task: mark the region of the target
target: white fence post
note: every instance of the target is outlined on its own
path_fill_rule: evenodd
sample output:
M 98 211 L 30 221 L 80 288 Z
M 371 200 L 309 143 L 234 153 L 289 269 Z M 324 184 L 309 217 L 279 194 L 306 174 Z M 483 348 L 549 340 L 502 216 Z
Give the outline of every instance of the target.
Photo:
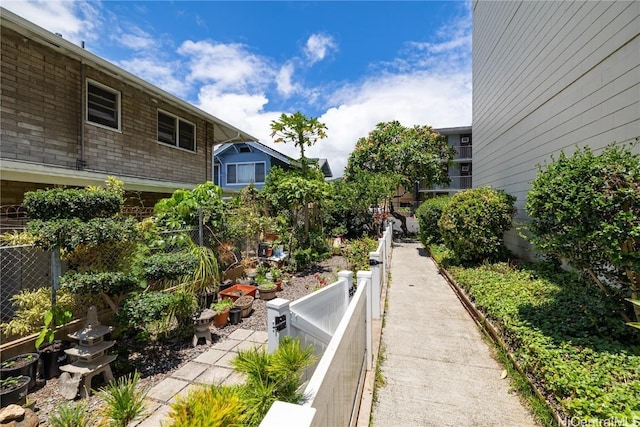
M 346 282 L 346 292 L 345 296 L 344 307 L 348 307 L 349 303 L 350 296 L 350 292 L 353 286 L 353 271 L 343 270 L 339 272 L 338 273 L 338 279 Z
M 289 309 L 290 301 L 282 298 L 276 298 L 267 302 L 267 320 L 268 342 L 268 352 L 274 352 L 278 348 L 281 337 L 288 336 L 290 335 L 291 314 Z M 284 315 L 284 327 L 279 330 L 276 327 L 282 317 Z
M 371 276 L 372 308 L 372 319 L 379 319 L 381 314 L 379 301 L 381 292 L 381 269 L 384 268 L 384 262 L 380 252 L 370 252 L 369 255 Z M 380 248 L 379 244 L 378 248 Z
M 372 271 L 357 271 L 357 282 L 358 286 L 362 285 L 365 280 L 364 286 L 366 286 L 366 357 L 366 368 L 369 372 L 372 368 L 372 324 L 371 326 L 372 318 Z

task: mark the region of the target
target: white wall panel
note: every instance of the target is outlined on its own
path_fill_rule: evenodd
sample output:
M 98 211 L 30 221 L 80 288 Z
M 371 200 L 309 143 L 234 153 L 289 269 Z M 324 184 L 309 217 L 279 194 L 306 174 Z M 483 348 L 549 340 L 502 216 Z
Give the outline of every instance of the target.
M 596 152 L 612 142 L 630 142 L 640 135 L 640 1 L 545 2 L 520 1 L 516 2 L 476 1 L 473 5 L 473 78 L 474 186 L 490 185 L 504 190 L 517 197 L 518 220 L 527 220 L 523 207 L 530 184 L 538 172 L 537 165 L 548 162 L 563 149 L 569 155 L 578 147 L 589 145 Z M 514 233 L 510 233 L 509 242 L 512 247 L 527 248 Z

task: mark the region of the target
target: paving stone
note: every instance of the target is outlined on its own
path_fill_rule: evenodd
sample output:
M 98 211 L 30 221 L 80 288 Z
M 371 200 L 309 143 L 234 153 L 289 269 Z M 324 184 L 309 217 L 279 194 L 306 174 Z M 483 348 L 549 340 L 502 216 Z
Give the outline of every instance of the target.
M 178 398 L 185 397 L 192 391 L 202 387 L 204 386 L 201 384 L 195 384 L 191 383 L 193 384 L 189 384 L 183 389 L 171 398 L 168 403 L 170 405 L 176 402 Z
M 258 343 L 267 343 L 268 339 L 268 333 L 265 331 L 256 331 L 246 339 L 248 340 L 246 341 L 250 341 Z
M 266 348 L 266 344 L 262 344 L 250 341 L 243 341 L 235 347 L 233 351 L 237 352 L 242 351 L 248 350 L 254 348 Z
M 246 381 L 244 375 L 236 372 L 233 372 L 233 373 L 223 381 L 223 385 L 233 385 L 242 384 Z
M 164 402 L 168 401 L 172 397 L 180 391 L 190 383 L 186 381 L 170 377 L 163 380 L 148 391 L 147 397 L 155 399 Z
M 156 427 L 160 426 L 164 423 L 166 424 L 165 420 L 170 412 L 170 406 L 166 405 L 160 405 L 156 411 L 147 418 L 141 421 L 136 427 Z
M 200 363 L 212 365 L 218 361 L 222 357 L 227 353 L 221 350 L 214 349 L 210 349 L 205 352 L 199 355 L 194 361 Z
M 232 369 L 218 366 L 213 366 L 204 371 L 201 375 L 197 377 L 194 381 L 198 383 L 205 384 L 214 384 L 219 385 L 232 374 L 235 372 Z
M 233 352 L 229 352 L 215 362 L 215 366 L 219 366 L 226 367 L 231 369 L 233 368 L 232 361 L 233 359 L 237 357 L 237 354 Z
M 212 348 L 213 349 L 225 351 L 234 351 L 236 350 L 232 350 L 238 345 L 244 341 L 231 339 L 227 339 L 213 345 Z
M 246 329 L 237 329 L 228 336 L 229 339 L 240 340 L 245 340 L 249 338 L 254 332 L 254 331 Z
M 177 370 L 171 374 L 171 377 L 192 381 L 201 374 L 208 368 L 208 364 L 199 363 L 194 361 L 190 361 Z

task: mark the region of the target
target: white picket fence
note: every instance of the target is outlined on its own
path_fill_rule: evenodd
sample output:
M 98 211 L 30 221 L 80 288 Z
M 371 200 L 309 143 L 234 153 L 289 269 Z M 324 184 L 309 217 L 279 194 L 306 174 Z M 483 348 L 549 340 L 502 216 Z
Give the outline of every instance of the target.
M 268 313 L 269 350 L 274 351 L 283 336 L 299 337 L 303 345 L 312 344 L 320 360 L 306 372 L 305 402 L 300 405 L 278 402 L 274 404 L 260 426 L 264 427 L 351 426 L 356 424 L 365 374 L 372 369 L 372 319 L 380 319 L 380 297 L 387 280 L 392 240 L 392 226 L 388 225 L 375 252 L 370 253 L 370 270 L 357 272 L 355 293 L 353 293 L 353 272 L 341 271 L 336 282 L 301 299 L 291 303 L 287 300 L 278 298 L 267 303 Z

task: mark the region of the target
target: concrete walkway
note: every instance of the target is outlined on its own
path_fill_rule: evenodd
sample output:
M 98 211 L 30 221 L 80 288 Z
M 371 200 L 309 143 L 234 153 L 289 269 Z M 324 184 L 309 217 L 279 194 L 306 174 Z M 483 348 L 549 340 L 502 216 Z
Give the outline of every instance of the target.
M 537 425 L 516 394 L 511 392 L 508 379 L 501 379 L 502 366 L 492 358 L 490 347 L 483 339 L 476 325 L 419 243 L 394 243 L 391 271 L 391 285 L 387 294 L 388 304 L 382 336 L 381 350 L 386 356 L 381 369 L 387 384 L 378 390 L 378 401 L 373 410 L 373 426 L 384 427 L 394 426 L 413 427 L 442 426 L 465 426 L 482 427 L 486 426 L 525 427 Z
M 229 385 L 243 382 L 242 376 L 232 370 L 231 360 L 236 356 L 238 351 L 260 346 L 266 346 L 268 336 L 266 331 L 254 331 L 246 329 L 239 329 L 230 334 L 228 338 L 213 345 L 206 351 L 193 360 L 186 363 L 148 391 L 147 397 L 146 418 L 140 421 L 136 426 L 141 427 L 159 427 L 170 411 L 170 406 L 178 396 L 186 395 L 190 390 L 199 385 L 214 384 L 222 384 Z

